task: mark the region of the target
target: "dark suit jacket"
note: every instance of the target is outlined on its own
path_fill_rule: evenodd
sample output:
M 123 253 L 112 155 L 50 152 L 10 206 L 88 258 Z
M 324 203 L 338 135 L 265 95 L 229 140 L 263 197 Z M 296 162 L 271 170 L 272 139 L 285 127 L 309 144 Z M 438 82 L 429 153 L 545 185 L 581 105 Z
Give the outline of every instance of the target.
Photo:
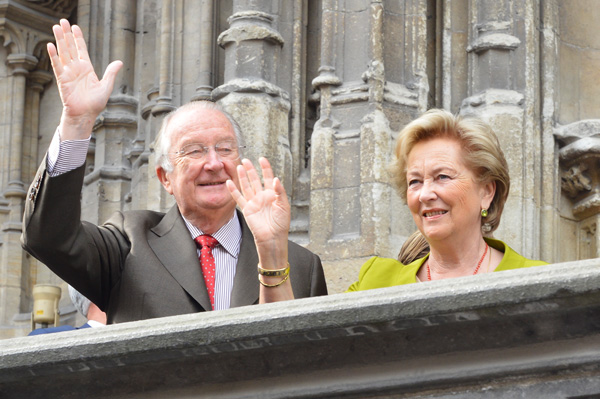
M 59 276 L 107 313 L 108 324 L 204 311 L 211 308 L 209 299 L 199 263 L 195 245 L 176 205 L 166 213 L 147 211 L 116 212 L 105 224 L 99 226 L 80 220 L 81 208 L 80 198 L 84 174 L 84 166 L 55 177 L 48 177 L 45 158 L 28 193 L 24 213 L 22 241 L 23 248 L 46 265 Z M 258 303 L 259 285 L 257 278 L 258 257 L 253 237 L 240 212 L 242 240 L 231 299 L 231 308 Z M 318 256 L 298 245 L 289 242 L 290 277 L 295 298 L 323 295 L 327 293 L 321 262 Z

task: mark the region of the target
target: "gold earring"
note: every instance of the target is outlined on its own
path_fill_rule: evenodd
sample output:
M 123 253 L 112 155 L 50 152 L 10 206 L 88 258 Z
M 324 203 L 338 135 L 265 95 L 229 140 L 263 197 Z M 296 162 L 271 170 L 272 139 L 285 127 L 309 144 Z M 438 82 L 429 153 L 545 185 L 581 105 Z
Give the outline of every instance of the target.
M 482 209 L 481 212 L 481 216 L 484 218 L 488 216 L 488 212 L 487 209 Z

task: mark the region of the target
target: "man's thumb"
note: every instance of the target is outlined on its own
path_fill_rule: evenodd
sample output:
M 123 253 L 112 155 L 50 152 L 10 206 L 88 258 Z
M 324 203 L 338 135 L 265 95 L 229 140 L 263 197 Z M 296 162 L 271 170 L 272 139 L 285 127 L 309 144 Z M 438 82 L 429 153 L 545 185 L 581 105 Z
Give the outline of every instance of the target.
M 123 62 L 118 60 L 110 63 L 107 67 L 103 76 L 102 81 L 105 81 L 108 86 L 110 87 L 111 91 L 115 81 L 116 77 L 117 74 L 122 67 L 123 66 Z

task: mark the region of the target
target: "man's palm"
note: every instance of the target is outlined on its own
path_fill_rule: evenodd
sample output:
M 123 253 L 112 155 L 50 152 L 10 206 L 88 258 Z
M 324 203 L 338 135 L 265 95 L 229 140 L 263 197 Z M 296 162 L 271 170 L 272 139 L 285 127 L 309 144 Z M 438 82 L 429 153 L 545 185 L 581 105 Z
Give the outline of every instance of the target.
M 63 115 L 69 118 L 80 119 L 94 119 L 105 107 L 112 90 L 117 73 L 122 66 L 122 61 L 115 61 L 108 65 L 102 80 L 99 80 L 93 68 L 81 30 L 77 25 L 71 26 L 67 20 L 63 19 L 59 25 L 54 25 L 53 30 L 57 44 L 48 43 L 48 50 L 63 105 Z

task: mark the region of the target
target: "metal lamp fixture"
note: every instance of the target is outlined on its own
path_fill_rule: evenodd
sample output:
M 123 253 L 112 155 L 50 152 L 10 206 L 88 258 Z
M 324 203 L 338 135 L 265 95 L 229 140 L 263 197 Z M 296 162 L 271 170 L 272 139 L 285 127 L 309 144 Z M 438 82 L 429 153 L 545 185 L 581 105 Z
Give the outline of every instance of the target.
M 60 315 L 59 317 L 58 305 L 61 295 L 61 288 L 57 286 L 51 285 L 39 284 L 34 286 L 33 293 L 34 302 L 31 317 L 32 330 L 35 329 L 36 323 L 41 324 L 43 328 L 47 328 L 49 324 L 53 324 L 56 328 L 59 324 Z

